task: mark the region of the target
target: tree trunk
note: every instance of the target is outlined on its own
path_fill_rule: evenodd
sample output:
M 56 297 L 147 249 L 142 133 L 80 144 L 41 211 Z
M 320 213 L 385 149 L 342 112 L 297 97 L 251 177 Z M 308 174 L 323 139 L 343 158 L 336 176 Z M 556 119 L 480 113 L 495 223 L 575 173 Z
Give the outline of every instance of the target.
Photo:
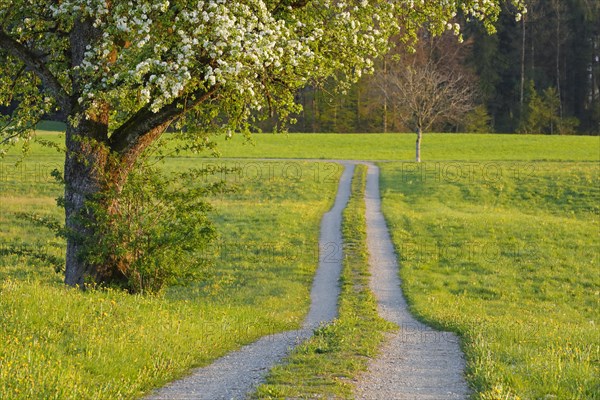
M 64 172 L 65 187 L 64 200 L 67 243 L 65 277 L 66 284 L 83 288 L 87 278 L 97 283 L 116 281 L 123 282 L 128 266 L 128 259 L 111 253 L 112 249 L 102 249 L 102 234 L 110 233 L 111 226 L 101 226 L 99 219 L 101 212 L 109 217 L 118 212 L 118 198 L 104 194 L 119 194 L 138 158 L 147 147 L 157 140 L 174 120 L 197 105 L 209 99 L 217 90 L 220 85 L 190 93 L 188 97 L 179 99 L 155 113 L 143 106 L 109 135 L 110 105 L 100 100 L 94 100 L 91 104 L 79 102 L 89 78 L 80 75 L 77 68 L 82 65 L 89 47 L 97 43 L 103 32 L 94 27 L 94 19 L 75 19 L 73 28 L 69 36 L 70 44 L 71 65 L 73 69 L 71 93 L 65 101 L 64 113 L 71 119 L 78 120 L 78 124 L 68 124 L 66 135 L 66 154 Z M 89 201 L 93 202 L 92 208 Z
M 422 132 L 422 128 L 418 126 L 417 131 L 416 150 L 416 162 L 421 162 L 421 150 Z
M 97 237 L 99 227 L 93 210 L 86 202 L 91 201 L 108 215 L 118 212 L 118 200 L 113 197 L 100 198 L 101 195 L 120 192 L 141 153 L 152 143 L 159 138 L 169 125 L 170 120 L 149 130 L 124 152 L 116 152 L 107 142 L 108 112 L 90 116 L 76 127 L 68 126 L 66 139 L 67 151 L 65 166 L 65 211 L 67 234 L 67 244 L 65 278 L 65 284 L 82 287 L 87 277 L 97 283 L 117 282 L 125 283 L 128 260 L 109 254 L 97 254 L 103 256 L 94 263 L 85 261 L 94 249 L 89 242 Z
M 93 136 L 94 124 L 87 121 L 82 123 L 76 128 L 68 126 L 66 138 L 67 151 L 64 170 L 65 188 L 65 220 L 67 231 L 67 241 L 65 283 L 69 285 L 82 287 L 87 276 L 96 278 L 95 267 L 84 260 L 84 250 L 83 238 L 88 237 L 94 233 L 90 231 L 94 217 L 91 210 L 86 207 L 86 201 L 91 199 L 102 191 L 105 186 L 105 178 L 104 174 L 109 154 L 108 149 L 100 142 L 89 137 Z
M 383 133 L 387 133 L 388 131 L 388 104 L 387 97 L 388 95 L 387 90 L 384 90 L 384 94 L 383 99 L 384 102 L 383 107 Z M 384 75 L 384 82 L 385 88 L 387 85 L 387 61 L 384 57 L 383 63 Z
M 107 105 L 97 104 L 96 110 L 87 115 L 76 101 L 85 83 L 78 74 L 74 73 L 72 96 L 67 113 L 71 118 L 82 118 L 77 125 L 68 124 L 66 132 L 66 154 L 64 170 L 65 190 L 64 194 L 65 222 L 67 237 L 67 244 L 65 274 L 65 283 L 72 286 L 78 286 L 83 289 L 86 277 L 90 276 L 95 278 L 95 267 L 85 260 L 84 238 L 92 234 L 91 230 L 94 225 L 92 212 L 86 205 L 86 201 L 100 193 L 103 188 L 105 178 L 104 174 L 110 152 L 107 147 L 109 110 Z M 101 32 L 93 26 L 93 20 L 77 20 L 70 35 L 70 48 L 72 67 L 80 66 L 85 58 L 86 49 L 100 37 Z
M 317 133 L 319 130 L 319 123 L 318 118 L 320 117 L 318 105 L 317 100 L 318 102 L 318 89 L 317 87 L 313 87 L 313 114 L 312 129 L 312 133 Z
M 562 16 L 560 8 L 560 3 L 556 1 L 556 11 L 557 15 L 556 30 L 556 81 L 559 103 L 559 114 L 561 118 L 563 117 L 562 94 L 562 88 L 560 63 L 561 55 L 561 20 Z
M 104 207 L 107 213 L 116 212 L 118 206 L 116 198 L 99 202 L 100 195 L 122 188 L 140 153 L 162 134 L 176 115 L 169 115 L 158 123 L 142 121 L 148 124 L 147 131 L 130 136 L 125 134 L 109 136 L 108 130 L 110 110 L 108 105 L 100 102 L 94 103 L 90 109 L 84 110 L 77 102 L 78 95 L 74 95 L 68 113 L 73 118 L 82 118 L 77 125 L 68 124 L 66 135 L 66 154 L 64 171 L 65 189 L 64 195 L 65 221 L 67 240 L 65 275 L 65 284 L 72 286 L 77 286 L 83 289 L 86 278 L 96 283 L 111 282 L 121 283 L 125 280 L 124 269 L 116 259 L 107 254 L 98 254 L 108 259 L 94 257 L 94 263 L 90 261 L 91 252 L 96 250 L 91 243 L 97 237 L 99 227 L 94 212 L 87 202 L 94 201 L 94 207 Z M 77 21 L 71 35 L 72 62 L 74 66 L 81 65 L 87 44 L 92 43 L 100 33 L 93 26 L 92 21 Z M 74 79 L 73 88 L 74 93 L 80 93 L 84 83 L 81 79 Z M 98 243 L 98 249 L 103 244 Z
M 356 122 L 354 128 L 354 132 L 358 133 L 364 131 L 362 130 L 361 129 L 361 88 L 360 83 L 357 83 L 356 86 Z
M 521 59 L 521 66 L 520 89 L 520 119 L 523 120 L 524 110 L 524 100 L 525 78 L 525 73 L 526 51 L 526 35 L 527 33 L 526 18 L 525 14 L 522 18 L 522 36 Z

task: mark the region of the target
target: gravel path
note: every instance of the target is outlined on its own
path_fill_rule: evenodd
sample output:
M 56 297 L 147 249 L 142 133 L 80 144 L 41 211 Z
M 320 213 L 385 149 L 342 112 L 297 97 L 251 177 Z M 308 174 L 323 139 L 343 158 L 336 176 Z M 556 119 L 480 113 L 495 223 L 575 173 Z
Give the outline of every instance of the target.
M 355 394 L 357 399 L 416 400 L 466 399 L 469 392 L 463 376 L 465 365 L 458 339 L 453 333 L 437 331 L 419 322 L 411 316 L 401 290 L 395 251 L 381 210 L 381 202 L 379 188 L 379 168 L 369 163 L 366 193 L 367 242 L 372 276 L 370 285 L 378 300 L 380 316 L 400 326 L 400 331 L 392 336 L 382 350 L 380 358 L 372 361 L 367 372 L 358 383 Z
M 271 368 L 289 354 L 291 349 L 311 336 L 313 329 L 319 325 L 330 321 L 337 316 L 337 303 L 339 292 L 339 277 L 342 266 L 342 242 L 341 229 L 342 213 L 349 199 L 354 168 L 354 164 L 342 162 L 345 168 L 340 181 L 336 199 L 333 208 L 323 216 L 319 241 L 320 253 L 319 265 L 313 282 L 310 311 L 301 329 L 268 336 L 229 354 L 217 360 L 208 366 L 194 370 L 189 376 L 166 386 L 148 396 L 147 400 L 170 399 L 244 399 L 261 383 Z

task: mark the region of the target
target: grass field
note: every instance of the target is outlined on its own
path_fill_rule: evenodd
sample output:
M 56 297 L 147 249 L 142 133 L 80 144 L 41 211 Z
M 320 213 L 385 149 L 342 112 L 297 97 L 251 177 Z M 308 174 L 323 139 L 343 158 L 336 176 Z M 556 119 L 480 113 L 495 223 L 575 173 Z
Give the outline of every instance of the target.
M 413 310 L 420 318 L 436 326 L 457 332 L 462 338 L 468 362 L 468 378 L 480 399 L 600 399 L 599 334 L 600 244 L 599 240 L 600 194 L 600 168 L 597 162 L 587 163 L 554 162 L 529 164 L 494 163 L 495 174 L 469 174 L 464 171 L 476 171 L 478 164 L 441 163 L 424 167 L 403 163 L 387 163 L 382 166 L 383 207 L 400 259 L 404 291 Z
M 214 138 L 220 155 L 225 158 L 287 158 L 368 160 L 381 161 L 386 160 L 413 161 L 416 135 L 412 134 L 255 134 L 250 141 L 240 135 L 234 135 L 230 140 L 221 135 Z M 587 161 L 600 159 L 600 136 L 553 136 L 543 135 L 425 134 L 422 146 L 422 161 Z M 57 132 L 40 131 L 40 138 L 58 143 L 64 142 L 64 135 Z M 47 157 L 47 151 L 34 144 L 32 147 L 35 153 L 42 157 Z M 199 156 L 189 154 L 193 159 Z
M 203 281 L 185 288 L 172 288 L 157 296 L 133 296 L 113 290 L 94 290 L 83 293 L 65 288 L 50 266 L 29 257 L 3 254 L 0 259 L 0 399 L 103 399 L 134 398 L 149 390 L 185 373 L 192 366 L 203 365 L 231 350 L 264 335 L 298 327 L 307 311 L 312 276 L 317 264 L 317 242 L 320 217 L 333 201 L 341 168 L 324 163 L 280 162 L 245 162 L 227 164 L 239 168 L 240 173 L 221 177 L 238 187 L 238 192 L 213 198 L 215 220 L 221 237 L 212 249 L 216 254 L 216 267 Z M 15 213 L 33 211 L 48 216 L 61 218 L 53 200 L 61 191 L 48 175 L 51 169 L 61 164 L 60 154 L 46 150 L 42 155 L 36 151 L 20 166 L 14 167 L 15 156 L 1 161 L 0 198 L 0 248 L 45 249 L 60 256 L 65 246 L 51 234 L 17 218 Z M 167 162 L 165 169 L 209 166 L 205 161 L 182 159 Z
M 237 136 L 226 142 L 223 138 L 216 138 L 223 157 L 319 158 L 330 159 L 381 160 L 392 160 L 409 161 L 414 160 L 416 135 L 412 134 L 292 134 L 284 135 L 263 134 L 253 136 L 253 144 L 247 144 L 243 137 Z M 600 137 L 543 136 L 537 135 L 495 135 L 473 134 L 425 134 L 422 146 L 422 157 L 424 161 L 461 160 L 477 161 L 516 160 L 530 161 L 535 160 L 597 160 L 600 156 Z
M 499 135 L 425 135 L 422 165 L 406 162 L 381 163 L 383 205 L 401 261 L 404 290 L 414 310 L 423 320 L 461 334 L 469 363 L 469 380 L 479 399 L 598 399 L 599 322 L 600 138 Z M 188 155 L 168 158 L 166 169 L 224 164 L 238 167 L 241 173 L 223 177 L 240 188 L 236 194 L 214 197 L 215 220 L 222 236 L 216 247 L 218 267 L 201 282 L 186 288 L 171 288 L 157 297 L 132 296 L 113 291 L 79 292 L 65 289 L 49 264 L 25 256 L 5 255 L 7 249 L 45 249 L 60 257 L 65 244 L 17 217 L 14 213 L 33 211 L 60 219 L 54 200 L 61 192 L 49 176 L 52 168 L 62 169 L 61 153 L 34 144 L 29 158 L 15 168 L 18 150 L 0 161 L 0 381 L 0 398 L 133 398 L 162 383 L 262 335 L 298 326 L 307 308 L 310 283 L 315 268 L 319 218 L 331 203 L 341 169 L 336 164 L 253 160 L 225 161 Z M 253 145 L 246 145 L 240 136 L 219 145 L 223 157 L 412 160 L 415 135 L 293 135 L 255 135 Z M 315 347 L 306 347 L 297 357 L 311 359 L 324 371 L 313 351 L 323 344 L 334 348 L 341 329 L 323 330 Z M 39 137 L 59 143 L 65 139 L 58 133 L 45 133 Z

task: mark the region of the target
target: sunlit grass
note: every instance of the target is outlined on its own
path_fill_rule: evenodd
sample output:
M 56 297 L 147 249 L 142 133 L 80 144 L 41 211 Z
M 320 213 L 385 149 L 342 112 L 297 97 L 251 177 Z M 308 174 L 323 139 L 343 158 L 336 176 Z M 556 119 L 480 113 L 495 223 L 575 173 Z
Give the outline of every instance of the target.
M 248 144 L 242 136 L 234 136 L 230 141 L 220 137 L 216 139 L 223 157 L 251 157 L 347 159 L 364 160 L 393 160 L 410 161 L 415 159 L 415 134 L 383 134 L 269 134 L 253 135 L 252 144 Z M 424 161 L 447 160 L 580 160 L 598 160 L 600 156 L 600 137 L 528 135 L 468 134 L 425 134 L 422 146 L 422 157 Z
M 599 321 L 599 178 L 600 138 L 499 135 L 426 135 L 423 149 L 424 163 L 382 163 L 382 188 L 385 212 L 400 257 L 405 291 L 416 314 L 433 324 L 461 334 L 469 363 L 469 380 L 480 399 L 523 398 L 598 399 Z M 171 288 L 157 297 L 139 297 L 113 291 L 93 290 L 83 293 L 63 288 L 60 275 L 42 261 L 14 255 L 0 256 L 0 398 L 14 399 L 27 398 L 133 398 L 184 373 L 192 366 L 205 364 L 234 348 L 269 333 L 298 327 L 308 307 L 310 282 L 317 263 L 318 224 L 322 213 L 331 205 L 341 170 L 333 164 L 243 160 L 227 162 L 243 172 L 224 177 L 240 190 L 212 198 L 221 239 L 215 244 L 216 266 L 202 281 L 185 288 Z M 60 256 L 65 246 L 48 231 L 35 227 L 16 216 L 17 212 L 33 212 L 61 219 L 53 200 L 62 193 L 49 175 L 53 168 L 62 169 L 62 154 L 33 144 L 30 156 L 17 167 L 18 148 L 0 163 L 0 251 L 12 245 L 44 250 Z M 253 145 L 244 145 L 241 136 L 219 145 L 223 156 L 400 160 L 413 159 L 414 135 L 293 135 L 256 135 Z M 307 347 L 297 357 L 307 364 L 295 364 L 302 375 L 322 371 L 321 393 L 348 393 L 345 378 L 335 382 L 343 384 L 330 392 L 326 382 L 336 381 L 326 358 L 314 353 L 319 346 L 328 346 L 348 333 L 338 324 L 320 331 L 315 347 Z M 167 159 L 166 169 L 220 165 L 224 161 L 190 156 Z M 61 143 L 64 135 L 43 133 L 42 138 Z M 352 358 L 344 352 L 339 360 L 344 369 Z M 277 380 L 293 382 L 284 368 Z M 302 394 L 305 389 L 290 386 L 283 389 Z M 529 162 L 533 160 L 552 160 L 557 162 Z
M 297 158 L 322 159 L 387 160 L 412 161 L 415 157 L 415 145 L 416 135 L 408 133 L 366 134 L 254 134 L 249 142 L 243 135 L 235 135 L 230 139 L 223 136 L 212 137 L 222 157 L 241 158 Z M 499 134 L 438 134 L 432 133 L 424 135 L 422 147 L 422 159 L 427 162 L 440 161 L 600 161 L 600 136 L 519 135 Z M 34 143 L 31 147 L 32 151 L 41 162 L 49 165 L 56 150 L 49 151 Z M 60 132 L 39 131 L 38 138 L 63 145 L 65 136 Z M 183 152 L 188 156 L 197 157 L 197 155 Z M 16 155 L 19 151 L 13 150 L 10 154 Z M 163 139 L 168 140 L 171 136 L 167 135 Z M 208 153 L 204 157 L 211 158 Z M 172 145 L 166 149 L 173 149 Z
M 437 326 L 458 332 L 463 337 L 468 363 L 468 378 L 476 393 L 475 398 L 488 399 L 511 398 L 534 399 L 598 399 L 600 384 L 598 363 L 600 342 L 597 325 L 600 321 L 598 297 L 600 244 L 598 240 L 600 209 L 600 166 L 596 163 L 537 163 L 526 166 L 521 163 L 521 174 L 507 173 L 515 164 L 498 164 L 500 174 L 475 177 L 464 175 L 444 176 L 432 172 L 427 176 L 420 174 L 413 164 L 390 163 L 382 165 L 383 206 L 400 259 L 404 291 L 414 312 L 423 319 Z M 449 168 L 451 164 L 440 164 L 440 169 Z
M 215 266 L 202 280 L 185 287 L 173 287 L 156 296 L 134 296 L 114 290 L 90 290 L 84 293 L 63 287 L 61 275 L 54 272 L 51 266 L 31 257 L 6 254 L 0 256 L 0 398 L 13 399 L 102 399 L 133 398 L 184 374 L 193 366 L 205 365 L 225 353 L 265 335 L 298 327 L 307 310 L 312 277 L 318 261 L 317 251 L 319 220 L 333 201 L 341 168 L 335 168 L 325 180 L 313 173 L 321 168 L 312 163 L 285 164 L 273 162 L 242 166 L 241 173 L 224 177 L 239 190 L 232 194 L 217 195 L 211 200 L 215 207 L 213 214 L 220 236 L 207 255 L 215 257 Z M 59 256 L 64 252 L 64 242 L 56 239 L 50 231 L 35 226 L 19 217 L 16 213 L 33 212 L 61 220 L 62 216 L 54 201 L 62 189 L 47 176 L 28 173 L 40 162 L 34 152 L 16 171 L 4 174 L 0 182 L 0 239 L 3 251 L 13 246 L 36 250 L 50 251 Z M 202 167 L 197 159 L 168 160 L 164 167 L 167 172 L 187 167 Z M 60 154 L 44 153 L 44 161 L 60 165 Z M 6 172 L 14 165 L 10 157 L 2 161 Z M 257 168 L 270 171 L 270 175 L 256 176 Z
M 24 281 L 4 280 L 0 289 L 0 308 L 2 316 L 0 335 L 0 383 L 0 397 L 10 399 L 27 398 L 62 399 L 132 398 L 155 386 L 181 375 L 191 366 L 205 364 L 228 350 L 262 335 L 281 329 L 290 323 L 275 319 L 273 314 L 259 312 L 253 307 L 230 302 L 173 300 L 168 297 L 144 297 L 109 291 L 93 291 L 83 294 L 58 285 L 51 285 L 36 281 Z

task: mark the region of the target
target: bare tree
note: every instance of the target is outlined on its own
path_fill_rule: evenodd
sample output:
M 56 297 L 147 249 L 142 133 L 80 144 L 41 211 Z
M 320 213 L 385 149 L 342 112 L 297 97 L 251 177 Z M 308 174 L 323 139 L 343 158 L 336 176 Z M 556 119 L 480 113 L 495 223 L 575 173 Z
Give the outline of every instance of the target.
M 445 69 L 442 63 L 430 60 L 423 62 L 414 62 L 409 66 L 399 65 L 395 68 L 389 68 L 386 75 L 386 95 L 398 110 L 398 114 L 405 124 L 414 129 L 417 135 L 416 148 L 416 161 L 421 162 L 421 145 L 423 132 L 436 125 L 448 123 L 458 123 L 463 116 L 474 108 L 474 91 L 468 79 L 460 73 Z M 379 83 L 383 83 L 383 79 L 379 79 Z

